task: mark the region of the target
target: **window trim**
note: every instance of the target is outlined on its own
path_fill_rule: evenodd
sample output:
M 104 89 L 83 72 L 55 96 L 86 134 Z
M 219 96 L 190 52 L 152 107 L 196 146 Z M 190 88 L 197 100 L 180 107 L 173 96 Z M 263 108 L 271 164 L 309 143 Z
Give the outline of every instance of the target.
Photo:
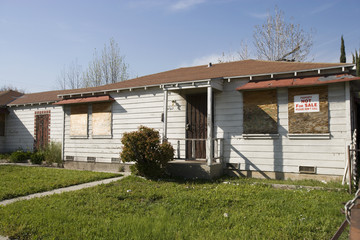
M 331 138 L 331 134 L 329 133 L 294 133 L 288 133 L 288 138 L 292 140 L 329 140 Z
M 89 137 L 89 105 L 87 104 L 77 104 L 77 106 L 81 105 L 85 105 L 87 107 L 86 116 L 86 135 L 71 135 L 71 128 L 72 130 L 71 123 L 71 116 L 73 115 L 71 111 L 72 107 L 76 106 L 75 104 L 70 106 L 70 121 L 69 123 L 70 127 L 70 131 L 69 133 L 70 139 L 88 139 Z
M 280 136 L 280 134 L 242 134 L 242 138 L 245 139 L 278 139 Z
M 109 139 L 113 138 L 113 106 L 112 102 L 98 102 L 100 103 L 95 103 L 91 104 L 91 138 L 94 139 Z M 94 126 L 93 116 L 94 112 L 93 109 L 94 104 L 100 104 L 102 103 L 109 103 L 110 105 L 110 127 L 110 134 L 106 135 L 95 135 L 93 134 Z

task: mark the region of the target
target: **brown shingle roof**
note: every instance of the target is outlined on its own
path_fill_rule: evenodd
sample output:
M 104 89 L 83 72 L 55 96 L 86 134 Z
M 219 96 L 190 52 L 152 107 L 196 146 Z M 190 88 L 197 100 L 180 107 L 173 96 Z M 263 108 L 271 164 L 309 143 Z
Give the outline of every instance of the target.
M 13 101 L 18 97 L 24 94 L 21 93 L 16 91 L 10 90 L 7 91 L 0 91 L 0 106 L 4 106 Z
M 10 104 L 20 104 L 35 103 L 60 100 L 56 95 L 66 94 L 87 92 L 117 89 L 156 85 L 171 83 L 191 81 L 227 77 L 242 76 L 288 72 L 308 70 L 314 69 L 347 66 L 352 64 L 330 63 L 310 63 L 288 62 L 271 61 L 249 60 L 242 61 L 214 64 L 210 68 L 206 65 L 192 67 L 180 68 L 172 70 L 149 75 L 121 82 L 96 87 L 70 90 L 55 91 L 27 94 L 13 102 Z

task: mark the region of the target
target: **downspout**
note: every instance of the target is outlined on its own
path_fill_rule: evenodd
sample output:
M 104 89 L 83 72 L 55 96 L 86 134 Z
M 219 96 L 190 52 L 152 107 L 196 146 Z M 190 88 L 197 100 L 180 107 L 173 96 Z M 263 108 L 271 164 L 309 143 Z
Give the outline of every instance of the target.
M 207 164 L 208 166 L 212 165 L 213 159 L 213 151 L 214 153 L 213 144 L 213 130 L 212 111 L 212 103 L 213 99 L 212 92 L 212 88 L 213 87 L 209 86 L 207 88 L 207 132 L 206 151 L 206 156 Z
M 345 164 L 344 174 L 343 176 L 342 183 L 343 185 L 346 181 L 350 181 L 350 179 L 347 179 L 349 165 L 348 167 L 348 157 L 349 159 L 347 148 L 351 143 L 352 138 L 351 127 L 351 101 L 350 84 L 349 82 L 345 82 L 345 106 L 346 126 L 346 133 L 344 150 L 345 160 L 344 158 Z
M 62 106 L 63 114 L 62 129 L 62 143 L 61 158 L 63 162 L 64 165 L 65 158 L 64 154 L 65 144 L 65 105 Z
M 166 89 L 164 89 L 164 96 L 163 113 L 163 142 L 167 141 L 167 122 L 168 100 L 168 90 Z

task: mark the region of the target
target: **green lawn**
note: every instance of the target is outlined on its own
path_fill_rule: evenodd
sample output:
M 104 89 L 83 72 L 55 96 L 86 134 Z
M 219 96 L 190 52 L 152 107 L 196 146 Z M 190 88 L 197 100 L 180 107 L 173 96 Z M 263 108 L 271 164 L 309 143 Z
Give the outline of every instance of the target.
M 60 169 L 39 167 L 28 167 L 20 166 L 2 165 L 0 168 L 0 200 L 10 199 L 15 197 L 22 196 L 54 189 L 78 184 L 112 177 L 119 176 L 118 174 L 104 173 Z
M 186 183 L 146 180 L 132 176 L 116 182 L 74 192 L 70 192 L 27 201 L 17 202 L 0 208 L 0 234 L 20 239 L 167 239 L 325 239 L 330 239 L 345 218 L 340 212 L 344 202 L 354 197 L 344 191 L 320 190 L 284 190 L 276 189 L 260 184 L 255 185 L 247 180 L 232 180 L 225 185 L 222 180 L 218 182 L 190 182 Z

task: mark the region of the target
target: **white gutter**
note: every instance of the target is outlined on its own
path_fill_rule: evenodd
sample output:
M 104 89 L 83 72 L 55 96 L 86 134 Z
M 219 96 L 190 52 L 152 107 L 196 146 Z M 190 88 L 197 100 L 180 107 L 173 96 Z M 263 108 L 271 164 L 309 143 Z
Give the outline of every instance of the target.
M 9 104 L 6 106 L 11 107 L 27 106 L 41 105 L 44 104 L 48 105 L 55 102 L 57 101 L 47 101 L 45 102 L 39 102 L 33 103 L 17 104 Z
M 212 80 L 210 79 L 204 79 L 202 80 L 185 81 L 179 82 L 169 83 L 165 83 L 153 85 L 146 85 L 137 87 L 119 88 L 112 89 L 106 90 L 102 90 L 85 92 L 73 93 L 66 94 L 62 94 L 56 95 L 61 98 L 62 98 L 66 96 L 72 97 L 73 96 L 82 96 L 87 94 L 91 94 L 93 95 L 97 93 L 103 93 L 105 94 L 111 92 L 116 92 L 125 91 L 127 90 L 131 91 L 135 89 L 143 89 L 147 90 L 148 88 L 155 87 L 165 88 L 165 85 L 174 85 L 179 84 L 190 83 L 207 82 Z
M 356 66 L 353 64 L 349 64 L 347 65 L 332 67 L 328 67 L 311 69 L 301 70 L 297 70 L 284 72 L 268 73 L 259 74 L 249 75 L 234 76 L 228 77 L 224 77 L 224 79 L 228 79 L 243 78 L 250 78 L 251 81 L 253 77 L 270 76 L 271 76 L 272 79 L 276 75 L 290 74 L 293 73 L 295 77 L 296 75 L 297 77 L 298 73 L 307 72 L 317 71 L 319 75 L 322 70 L 327 70 L 341 68 L 343 72 L 344 70 L 345 72 L 345 68 L 352 67 Z

